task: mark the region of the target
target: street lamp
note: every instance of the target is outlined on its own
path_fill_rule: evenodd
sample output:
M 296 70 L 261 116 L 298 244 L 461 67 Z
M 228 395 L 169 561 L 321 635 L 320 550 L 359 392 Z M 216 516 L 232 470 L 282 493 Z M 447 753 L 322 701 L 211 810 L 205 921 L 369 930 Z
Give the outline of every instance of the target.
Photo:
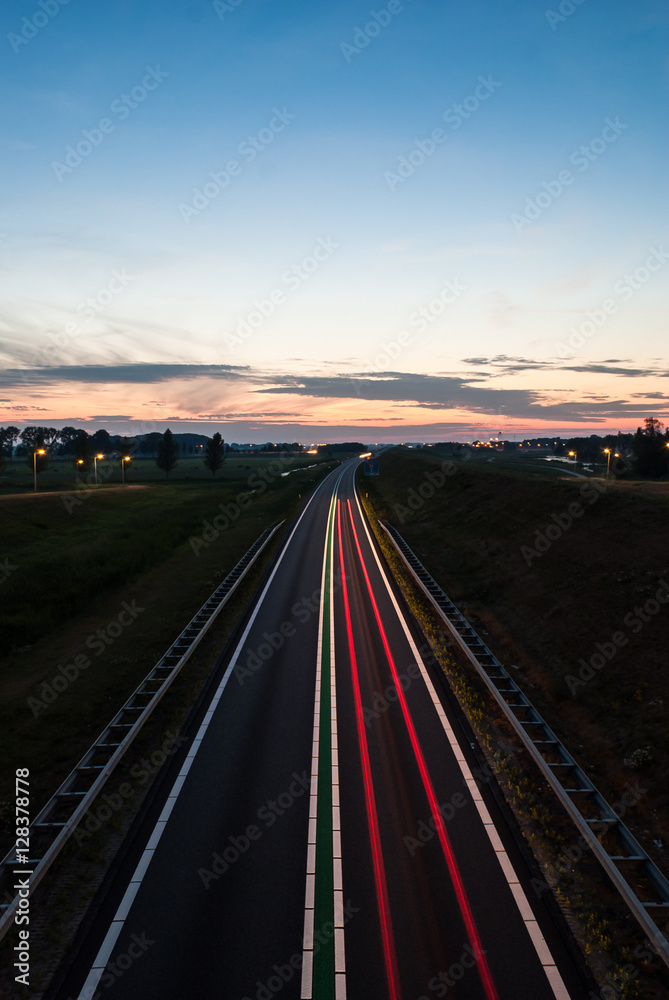
M 573 457 L 574 464 L 576 465 L 577 459 L 577 453 L 574 451 L 569 451 L 568 454 L 569 457 Z
M 99 459 L 103 459 L 105 455 L 101 454 L 98 454 L 94 456 L 94 467 L 95 485 L 97 485 L 97 460 Z
M 121 458 L 122 470 L 122 483 L 125 484 L 125 463 L 131 461 L 131 458 L 128 456 L 124 456 Z
M 37 492 L 37 455 L 44 455 L 47 451 L 44 449 L 39 449 L 34 452 L 34 491 Z
M 607 448 L 605 448 L 603 452 L 607 454 L 607 468 L 606 477 L 608 480 L 609 476 L 610 460 L 611 454 L 611 450 Z

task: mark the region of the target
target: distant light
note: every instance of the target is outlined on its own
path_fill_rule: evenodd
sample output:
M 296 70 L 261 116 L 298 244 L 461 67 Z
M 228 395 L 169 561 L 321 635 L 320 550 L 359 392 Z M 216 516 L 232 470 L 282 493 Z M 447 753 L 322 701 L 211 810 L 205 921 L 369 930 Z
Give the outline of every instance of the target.
M 101 459 L 105 457 L 104 454 L 99 454 L 95 456 L 97 459 Z
M 314 449 L 310 449 L 305 453 L 310 454 L 317 454 L 319 449 L 315 448 Z
M 373 452 L 369 452 L 361 454 L 358 457 L 362 459 L 371 457 L 372 453 Z

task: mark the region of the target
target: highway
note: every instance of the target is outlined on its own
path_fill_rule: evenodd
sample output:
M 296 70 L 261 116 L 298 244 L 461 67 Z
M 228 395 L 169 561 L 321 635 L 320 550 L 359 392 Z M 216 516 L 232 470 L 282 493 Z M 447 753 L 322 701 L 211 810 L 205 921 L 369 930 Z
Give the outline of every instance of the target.
M 355 460 L 329 474 L 305 505 L 282 546 L 255 605 L 248 612 L 182 749 L 170 759 L 157 795 L 139 816 L 123 861 L 117 866 L 47 999 L 267 1000 L 276 996 L 288 1000 L 434 1000 L 581 1000 L 589 995 L 565 938 L 530 885 L 530 875 L 487 785 L 471 777 L 477 763 L 430 654 L 372 541 L 354 490 Z

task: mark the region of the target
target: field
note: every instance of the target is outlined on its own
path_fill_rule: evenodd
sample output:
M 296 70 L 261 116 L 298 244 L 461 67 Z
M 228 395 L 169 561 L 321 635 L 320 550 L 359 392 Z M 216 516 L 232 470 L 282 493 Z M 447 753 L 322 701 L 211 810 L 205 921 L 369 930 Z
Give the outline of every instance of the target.
M 365 477 L 361 484 L 375 515 L 394 523 L 428 569 L 514 675 L 533 702 L 611 802 L 618 802 L 628 786 L 643 788 L 643 794 L 625 818 L 650 855 L 669 873 L 669 733 L 666 726 L 669 683 L 666 667 L 669 607 L 655 597 L 669 595 L 669 484 L 569 478 L 553 471 L 501 461 L 447 461 L 443 468 L 435 451 L 396 450 L 381 456 L 379 477 Z
M 45 802 L 115 712 L 263 530 L 272 522 L 293 516 L 301 501 L 334 463 L 308 459 L 253 457 L 237 463 L 226 463 L 225 475 L 213 481 L 156 483 L 115 488 L 108 486 L 68 494 L 20 495 L 0 497 L 3 530 L 0 554 L 0 591 L 2 614 L 0 681 L 0 850 L 3 854 L 9 828 L 1 804 L 10 800 L 11 780 L 15 767 L 30 767 L 35 811 Z M 241 611 L 255 584 L 253 580 L 225 614 L 217 634 L 222 644 L 234 616 Z M 53 678 L 61 679 L 83 654 L 91 663 L 53 699 Z
M 168 477 L 157 467 L 155 458 L 133 457 L 126 465 L 123 473 L 119 459 L 103 459 L 95 463 L 91 460 L 90 467 L 84 472 L 80 472 L 71 458 L 50 458 L 48 468 L 38 474 L 38 491 L 89 489 L 95 485 L 95 466 L 97 465 L 97 488 L 122 485 L 125 475 L 125 484 L 179 482 L 235 482 L 251 473 L 257 467 L 263 467 L 274 460 L 285 463 L 285 470 L 312 464 L 323 459 L 313 455 L 286 453 L 233 456 L 230 452 L 214 477 L 205 467 L 201 456 L 193 455 L 179 457 L 176 465 Z M 34 489 L 33 467 L 23 458 L 14 457 L 12 461 L 7 461 L 0 471 L 0 494 L 30 491 Z

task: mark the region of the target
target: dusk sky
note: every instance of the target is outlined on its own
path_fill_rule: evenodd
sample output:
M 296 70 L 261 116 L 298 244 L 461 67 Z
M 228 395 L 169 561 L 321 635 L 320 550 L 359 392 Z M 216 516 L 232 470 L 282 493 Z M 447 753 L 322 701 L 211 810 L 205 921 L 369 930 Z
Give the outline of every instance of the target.
M 227 441 L 425 440 L 634 430 L 648 415 L 668 419 L 663 317 L 669 295 L 669 234 L 667 230 L 667 4 L 660 0 L 469 1 L 395 0 L 385 3 L 242 0 L 199 2 L 8 0 L 2 11 L 4 207 L 0 219 L 2 273 L 0 424 L 77 425 L 129 434 L 152 430 L 222 432 Z

